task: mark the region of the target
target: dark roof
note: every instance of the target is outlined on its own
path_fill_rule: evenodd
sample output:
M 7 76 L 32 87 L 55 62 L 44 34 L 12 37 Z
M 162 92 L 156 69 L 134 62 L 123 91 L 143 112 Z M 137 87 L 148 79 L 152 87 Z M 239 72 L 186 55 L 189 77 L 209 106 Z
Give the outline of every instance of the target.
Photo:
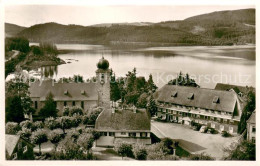
M 247 123 L 250 123 L 255 124 L 256 122 L 256 116 L 255 118 L 256 111 L 254 110 L 250 117 L 247 121 Z
M 215 87 L 215 90 L 220 90 L 229 91 L 231 89 L 238 88 L 240 92 L 245 93 L 243 94 L 247 94 L 250 90 L 254 92 L 255 92 L 255 88 L 246 86 L 231 85 L 229 84 L 217 83 Z
M 29 88 L 30 96 L 31 97 L 38 97 L 43 101 L 45 100 L 47 95 L 51 92 L 55 101 L 68 101 L 73 100 L 77 101 L 82 100 L 80 101 L 89 100 L 98 100 L 98 94 L 96 86 L 96 83 L 53 83 L 52 80 L 46 80 L 41 82 L 39 81 L 35 81 L 37 82 L 31 84 Z M 85 91 L 84 92 L 84 93 L 81 92 Z
M 141 109 L 136 110 L 136 113 L 133 112 L 133 110 L 127 110 L 129 109 L 123 110 L 116 110 L 113 114 L 111 109 L 109 109 L 101 112 L 96 121 L 95 128 L 100 131 L 138 131 L 143 130 L 141 131 L 147 130 L 145 131 L 150 130 L 151 126 L 150 125 L 150 119 L 148 114 L 146 110 L 139 110 Z
M 223 91 L 193 87 L 189 87 L 172 85 L 166 85 L 154 93 L 154 97 L 157 101 L 162 102 L 172 103 L 174 104 L 188 106 L 201 108 L 215 110 L 220 111 L 233 112 L 235 108 L 235 106 L 237 102 L 237 96 L 235 92 Z M 178 93 L 176 97 L 172 97 L 172 95 L 176 93 Z M 217 103 L 215 102 L 216 100 L 217 98 Z

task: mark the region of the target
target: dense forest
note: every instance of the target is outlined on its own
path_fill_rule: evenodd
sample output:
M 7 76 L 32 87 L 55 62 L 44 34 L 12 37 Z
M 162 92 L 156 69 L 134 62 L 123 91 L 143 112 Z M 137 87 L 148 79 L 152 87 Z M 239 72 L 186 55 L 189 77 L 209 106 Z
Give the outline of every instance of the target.
M 133 24 L 112 24 L 108 26 L 91 26 L 69 25 L 63 25 L 56 23 L 51 23 L 39 24 L 17 31 L 17 36 L 25 37 L 29 39 L 30 42 L 38 42 L 45 41 L 59 43 L 76 43 L 97 44 L 101 44 L 113 46 L 118 45 L 137 45 L 148 46 L 159 45 L 166 46 L 189 45 L 229 45 L 240 44 L 255 43 L 255 9 L 242 9 L 244 10 L 226 11 L 215 12 L 198 16 L 191 17 L 181 21 L 170 21 L 151 24 L 143 24 L 142 26 Z

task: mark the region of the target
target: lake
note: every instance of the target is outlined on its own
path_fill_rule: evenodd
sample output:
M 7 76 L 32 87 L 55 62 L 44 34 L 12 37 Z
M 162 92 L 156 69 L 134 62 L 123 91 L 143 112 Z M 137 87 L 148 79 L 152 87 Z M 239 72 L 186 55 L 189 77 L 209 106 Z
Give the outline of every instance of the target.
M 208 46 L 162 47 L 154 47 L 143 49 L 121 50 L 112 50 L 103 46 L 99 45 L 69 44 L 57 44 L 57 48 L 60 50 L 66 50 L 66 53 L 57 55 L 67 63 L 56 67 L 52 66 L 42 68 L 37 71 L 57 79 L 63 77 L 71 77 L 78 74 L 83 76 L 86 79 L 95 76 L 96 64 L 103 55 L 109 62 L 111 67 L 116 74 L 117 77 L 124 76 L 135 67 L 137 70 L 137 76 L 144 76 L 147 78 L 152 73 L 154 81 L 158 87 L 161 87 L 170 80 L 176 77 L 180 71 L 185 74 L 189 73 L 190 77 L 194 78 L 199 85 L 204 88 L 214 88 L 217 82 L 248 86 L 255 86 L 256 77 L 255 72 L 256 68 L 255 55 L 255 46 Z

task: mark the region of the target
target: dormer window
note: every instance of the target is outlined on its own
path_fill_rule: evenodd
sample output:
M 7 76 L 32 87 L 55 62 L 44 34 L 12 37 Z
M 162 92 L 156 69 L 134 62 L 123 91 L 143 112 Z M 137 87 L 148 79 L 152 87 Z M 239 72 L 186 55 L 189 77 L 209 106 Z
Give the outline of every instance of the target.
M 68 95 L 68 90 L 65 90 L 64 93 L 64 95 Z
M 81 94 L 84 95 L 85 93 L 85 91 L 83 90 L 81 90 Z
M 173 97 L 177 97 L 177 91 L 173 92 L 174 93 L 170 96 Z
M 220 101 L 218 96 L 215 96 L 213 99 L 213 103 L 219 103 Z
M 188 95 L 188 99 L 193 100 L 194 98 L 194 93 L 189 93 Z

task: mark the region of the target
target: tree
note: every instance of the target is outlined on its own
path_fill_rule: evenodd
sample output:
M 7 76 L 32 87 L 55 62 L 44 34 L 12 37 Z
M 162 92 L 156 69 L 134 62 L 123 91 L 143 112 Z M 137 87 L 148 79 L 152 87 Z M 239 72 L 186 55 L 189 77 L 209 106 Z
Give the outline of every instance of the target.
M 24 120 L 24 116 L 23 109 L 21 101 L 21 98 L 18 96 L 13 96 L 15 97 L 10 97 L 7 99 L 6 112 L 6 121 L 9 122 L 17 122 L 19 123 Z
M 147 158 L 147 151 L 145 145 L 141 144 L 135 144 L 133 150 L 134 155 L 137 160 L 146 160 Z
M 53 99 L 53 95 L 50 93 L 49 93 L 46 98 L 45 104 L 43 108 L 40 110 L 39 114 L 42 118 L 46 119 L 44 118 L 53 117 L 57 117 L 57 115 L 56 104 Z
M 121 93 L 119 88 L 119 84 L 116 79 L 115 74 L 112 70 L 111 68 L 110 79 L 111 77 L 110 86 L 110 97 L 113 102 L 114 102 L 120 99 L 121 97 Z
M 56 121 L 59 125 L 63 131 L 64 135 L 65 133 L 65 129 L 70 129 L 72 126 L 72 121 L 71 117 L 67 116 L 62 116 L 64 117 L 58 117 L 56 120 Z
M 122 156 L 122 160 L 123 158 L 123 157 L 127 156 L 131 156 L 133 154 L 132 149 L 132 145 L 126 142 L 117 141 L 115 144 L 115 148 L 114 146 L 116 152 L 121 156 Z
M 168 82 L 168 85 L 173 85 L 184 86 L 195 87 L 199 87 L 199 86 L 195 81 L 194 79 L 191 79 L 188 73 L 184 76 L 183 77 L 183 72 L 182 74 L 181 70 L 177 78 L 174 79 Z
M 52 117 L 48 117 L 50 118 L 46 118 L 44 122 L 45 126 L 52 130 L 55 129 L 60 128 L 61 127 L 59 122 Z
M 31 121 L 27 120 L 20 122 L 20 124 L 19 124 L 21 128 L 26 128 L 31 129 L 33 125 L 33 123 Z
M 166 153 L 171 154 L 173 153 L 173 147 L 174 143 L 173 140 L 167 137 L 165 138 L 163 138 L 162 141 L 163 144 L 169 151 Z
M 41 156 L 41 144 L 48 141 L 47 133 L 46 130 L 42 129 L 37 129 L 39 130 L 34 131 L 31 136 L 31 140 L 33 143 L 38 145 L 39 147 L 39 153 Z
M 62 160 L 82 160 L 87 159 L 87 157 L 83 152 L 83 148 L 80 147 L 76 142 L 75 138 L 69 137 L 71 136 L 67 136 L 62 140 L 60 141 L 57 147 L 58 150 L 59 148 L 59 152 L 56 152 L 54 156 L 55 159 Z
M 29 142 L 30 140 L 30 136 L 31 138 L 32 133 L 31 129 L 23 127 L 21 131 L 17 132 L 19 133 L 17 134 L 24 138 L 28 140 Z
M 23 82 L 22 78 L 14 77 L 16 78 L 12 79 L 6 83 L 6 98 L 18 96 L 21 100 L 21 104 L 23 109 L 23 112 L 28 114 L 34 111 L 32 107 L 31 106 L 32 102 L 30 97 L 29 86 L 27 82 Z
M 240 121 L 238 125 L 238 132 L 241 133 L 246 129 L 246 125 L 247 125 L 246 121 L 248 120 L 252 113 L 255 109 L 255 93 L 251 91 L 248 93 L 247 102 L 247 103 L 243 110 Z
M 157 108 L 156 103 L 153 97 L 153 95 L 151 95 L 147 108 L 147 109 L 152 117 L 153 116 L 154 116 L 157 110 Z
M 21 128 L 18 123 L 14 122 L 7 122 L 5 128 L 6 135 L 7 134 L 17 134 L 17 132 L 21 130 Z
M 147 98 L 149 98 L 148 94 L 147 93 L 143 93 L 142 96 L 141 94 L 137 102 L 137 107 L 142 108 L 146 108 L 147 104 Z
M 86 150 L 87 150 L 87 155 L 89 154 L 89 150 L 92 148 L 94 141 L 93 135 L 89 133 L 85 133 L 81 134 L 77 140 L 77 144 L 82 147 Z
M 21 37 L 14 37 L 10 38 L 6 38 L 5 43 L 5 50 L 8 51 L 16 50 L 26 53 L 30 50 L 29 45 L 29 40 L 25 38 Z
M 232 145 L 229 147 L 224 149 L 224 152 L 226 152 L 227 156 L 224 157 L 224 160 L 256 160 L 256 145 L 254 143 L 246 141 L 244 141 L 233 147 L 233 145 Z
M 147 82 L 147 88 L 149 92 L 150 90 L 153 94 L 158 88 L 154 83 L 152 76 L 152 73 L 151 75 L 150 73 L 149 78 Z
M 89 125 L 94 125 L 98 116 L 101 112 L 99 109 L 95 109 L 90 113 L 89 117 L 88 122 Z
M 48 134 L 48 138 L 51 142 L 52 143 L 55 145 L 55 152 L 56 150 L 56 149 L 58 145 L 58 144 L 62 139 L 64 135 L 63 136 L 63 131 L 60 129 L 56 129 L 49 132 L 51 133 Z

